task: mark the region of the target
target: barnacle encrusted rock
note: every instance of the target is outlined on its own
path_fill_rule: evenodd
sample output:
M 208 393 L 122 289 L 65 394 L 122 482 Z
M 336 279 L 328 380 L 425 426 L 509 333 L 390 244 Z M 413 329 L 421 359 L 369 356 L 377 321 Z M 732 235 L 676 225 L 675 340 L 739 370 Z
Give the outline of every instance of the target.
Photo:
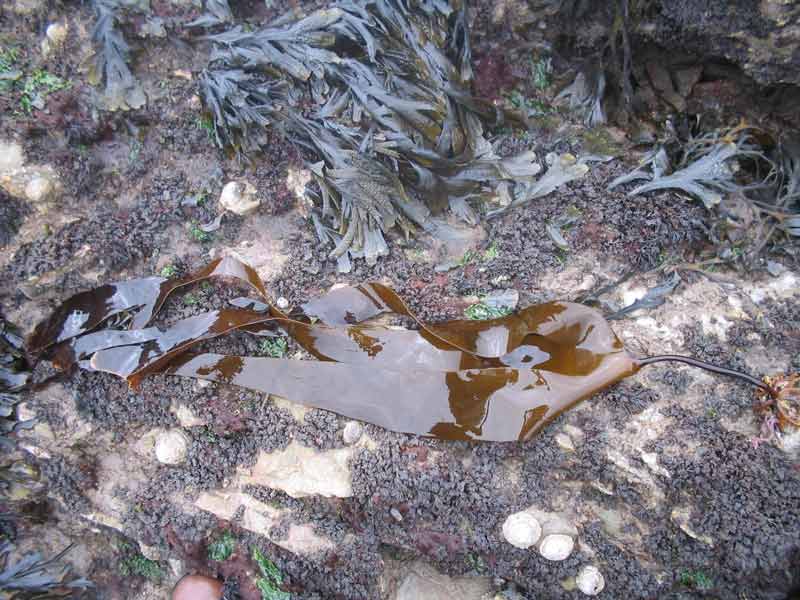
M 343 440 L 345 444 L 352 445 L 358 442 L 362 435 L 363 431 L 363 426 L 358 421 L 350 421 L 345 426 L 343 432 Z

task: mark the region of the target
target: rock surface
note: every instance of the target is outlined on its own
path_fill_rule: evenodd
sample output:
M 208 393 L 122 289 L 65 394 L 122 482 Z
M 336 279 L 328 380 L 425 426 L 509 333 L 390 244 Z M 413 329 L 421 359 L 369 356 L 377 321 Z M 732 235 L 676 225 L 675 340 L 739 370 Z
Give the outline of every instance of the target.
M 45 4 L 44 0 L 14 0 L 12 7 L 11 7 L 13 11 L 20 15 L 30 15 L 42 11 L 44 8 Z
M 242 474 L 239 479 L 240 484 L 261 485 L 281 490 L 295 498 L 300 498 L 315 495 L 344 498 L 352 495 L 351 475 L 348 466 L 348 461 L 354 451 L 349 448 L 320 451 L 292 442 L 284 450 L 271 453 L 260 452 L 257 462 L 248 474 Z
M 0 186 L 10 195 L 27 200 L 36 206 L 39 210 L 46 210 L 49 204 L 57 199 L 62 187 L 59 177 L 55 170 L 50 165 L 26 165 L 24 154 L 21 146 L 14 142 L 0 142 Z
M 193 504 L 198 508 L 211 513 L 220 519 L 227 521 L 234 521 L 238 513 L 241 515 L 238 523 L 241 527 L 259 535 L 263 535 L 277 545 L 299 556 L 306 556 L 333 549 L 334 545 L 332 541 L 320 535 L 316 532 L 312 523 L 295 521 L 290 523 L 286 534 L 277 536 L 272 529 L 291 516 L 287 511 L 279 509 L 260 501 L 248 494 L 233 488 L 226 490 L 207 491 L 202 493 Z
M 242 216 L 252 213 L 260 206 L 261 202 L 256 189 L 253 185 L 248 182 L 241 182 L 233 181 L 226 184 L 221 193 L 219 200 L 221 206 L 225 209 Z
M 665 0 L 660 2 L 661 8 L 654 22 L 643 23 L 641 29 L 647 33 L 649 26 L 652 37 L 670 47 L 728 60 L 739 65 L 746 73 L 762 84 L 792 83 L 800 85 L 800 26 L 797 21 L 800 16 L 800 4 L 781 0 L 764 0 L 758 3 L 745 0 L 703 0 L 672 2 Z
M 489 596 L 489 583 L 487 578 L 469 577 L 461 577 L 451 578 L 439 573 L 431 567 L 421 562 L 416 562 L 408 567 L 408 573 L 401 582 L 392 600 L 481 600 Z

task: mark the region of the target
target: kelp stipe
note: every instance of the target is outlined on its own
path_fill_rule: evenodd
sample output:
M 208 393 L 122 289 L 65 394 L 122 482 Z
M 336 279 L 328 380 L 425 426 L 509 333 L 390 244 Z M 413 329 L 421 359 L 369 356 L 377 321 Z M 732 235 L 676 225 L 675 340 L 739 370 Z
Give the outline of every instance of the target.
M 736 378 L 746 382 L 762 390 L 774 398 L 776 391 L 769 385 L 765 382 L 745 373 L 716 365 L 690 357 L 679 355 L 659 355 L 650 357 L 643 358 L 636 361 L 638 368 L 662 362 L 677 362 L 718 374 Z

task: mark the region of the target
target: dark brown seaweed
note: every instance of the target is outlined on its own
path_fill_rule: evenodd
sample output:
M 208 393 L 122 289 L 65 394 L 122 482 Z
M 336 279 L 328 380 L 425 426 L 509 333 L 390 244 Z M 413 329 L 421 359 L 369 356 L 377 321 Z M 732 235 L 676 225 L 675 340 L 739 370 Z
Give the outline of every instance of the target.
M 293 401 L 373 423 L 392 430 L 447 439 L 509 441 L 528 439 L 556 416 L 583 399 L 633 373 L 646 364 L 686 357 L 653 357 L 639 361 L 630 355 L 599 312 L 576 303 L 553 302 L 532 306 L 511 315 L 488 321 L 457 320 L 431 325 L 420 320 L 394 291 L 378 282 L 340 288 L 303 305 L 301 313 L 288 316 L 270 304 L 262 281 L 251 267 L 227 256 L 188 276 L 168 281 L 154 278 L 101 287 L 72 297 L 33 333 L 36 348 L 43 349 L 60 343 L 57 364 L 64 369 L 76 360 L 85 368 L 115 373 L 134 387 L 148 374 L 167 373 L 237 385 L 286 397 Z M 237 299 L 237 306 L 200 314 L 177 322 L 167 328 L 146 327 L 174 289 L 214 276 L 232 277 L 248 284 L 261 300 Z M 318 361 L 190 353 L 200 342 L 238 330 L 261 333 L 279 326 Z M 127 332 L 109 329 L 86 333 L 116 312 L 140 308 Z M 382 313 L 400 314 L 417 322 L 418 330 L 389 327 L 368 322 Z M 768 390 L 759 380 L 714 366 L 717 373 L 732 374 Z

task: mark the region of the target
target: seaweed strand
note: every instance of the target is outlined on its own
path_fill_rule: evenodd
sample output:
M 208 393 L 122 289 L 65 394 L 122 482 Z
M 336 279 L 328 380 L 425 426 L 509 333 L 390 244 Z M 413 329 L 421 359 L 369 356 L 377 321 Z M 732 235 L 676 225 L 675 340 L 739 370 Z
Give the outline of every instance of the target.
M 740 379 L 765 391 L 772 397 L 775 397 L 776 393 L 769 385 L 755 377 L 739 371 L 716 365 L 697 359 L 690 357 L 678 355 L 658 355 L 637 360 L 638 367 L 642 367 L 662 362 L 679 362 L 711 372 Z

